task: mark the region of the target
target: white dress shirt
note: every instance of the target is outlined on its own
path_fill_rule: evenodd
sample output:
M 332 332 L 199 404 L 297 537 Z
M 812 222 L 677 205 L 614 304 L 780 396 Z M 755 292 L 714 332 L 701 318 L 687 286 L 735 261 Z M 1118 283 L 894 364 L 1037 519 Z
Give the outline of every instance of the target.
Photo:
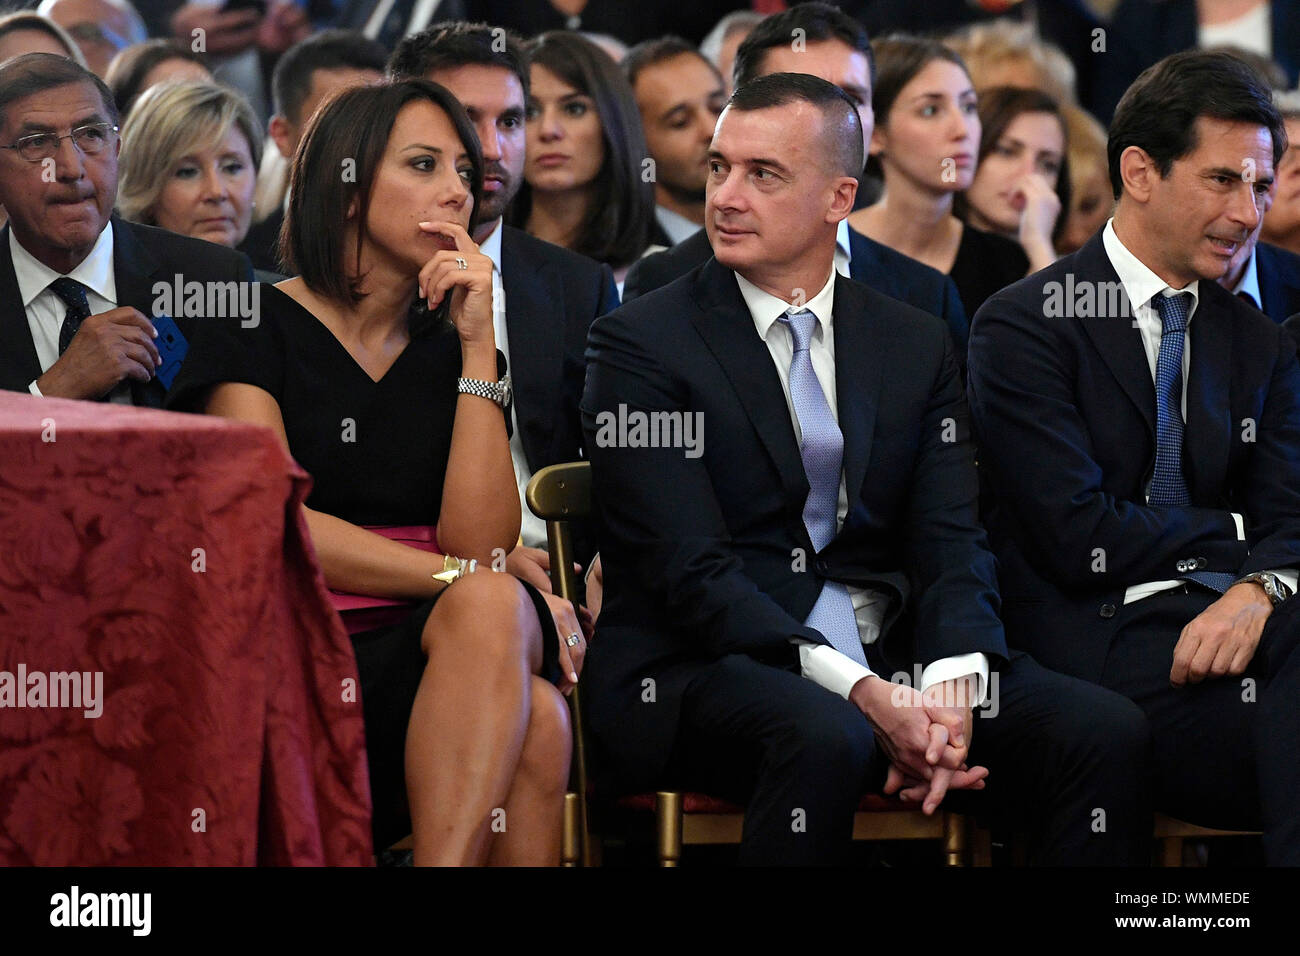
M 810 359 L 832 414 L 838 423 L 833 326 L 835 274 L 833 270 L 820 290 L 801 306 L 794 306 L 760 289 L 737 273 L 736 278 L 758 334 L 769 350 L 781 383 L 797 442 L 802 442 L 802 432 L 789 387 L 789 371 L 793 356 L 793 343 L 789 330 L 777 321 L 784 314 L 805 307 L 818 318 L 810 344 Z M 831 647 L 798 641 L 802 675 L 847 699 L 856 682 L 874 672 Z M 988 683 L 988 660 L 985 654 L 978 652 L 936 660 L 922 671 L 920 691 L 924 692 L 931 685 L 972 673 L 978 675 L 976 705 L 982 703 Z M 889 596 L 872 590 L 847 586 L 854 608 L 859 635 L 865 645 L 878 640 Z M 836 528 L 841 527 L 849 509 L 845 477 L 841 474 Z
M 702 228 L 700 224 L 689 219 L 672 210 L 660 205 L 656 205 L 655 210 L 656 220 L 673 245 L 677 245 L 697 232 Z
M 1241 278 L 1231 291 L 1235 296 L 1245 292 L 1249 296 L 1257 309 L 1263 310 L 1262 295 L 1258 279 L 1257 257 L 1253 249 Z
M 59 337 L 68 306 L 48 286 L 62 275 L 42 263 L 23 247 L 11 228 L 9 238 L 10 253 L 19 290 L 42 375 L 59 359 Z M 90 253 L 66 276 L 81 283 L 87 290 L 87 302 L 91 316 L 118 308 L 113 258 L 114 245 L 112 224 L 105 226 Z M 120 404 L 132 404 L 129 386 L 124 380 L 110 392 L 109 401 Z M 29 383 L 29 391 L 38 397 L 42 395 L 35 380 Z
M 1193 281 L 1182 289 L 1174 290 L 1125 247 L 1115 232 L 1112 217 L 1103 231 L 1103 246 L 1122 285 L 1133 311 L 1133 319 L 1141 335 L 1153 382 L 1155 378 L 1163 324 L 1158 312 L 1150 303 L 1156 294 L 1172 295 L 1187 291 L 1192 297 L 1187 329 L 1184 333 L 1181 410 L 1185 422 L 1186 416 L 1187 388 L 1191 364 L 1191 347 L 1190 328 L 1199 303 L 1199 280 Z M 1175 579 L 1136 584 L 1126 589 L 1124 603 L 1129 604 L 1159 592 L 1182 586 L 1184 582 Z M 1278 570 L 1273 572 L 1295 593 L 1298 575 L 1295 570 Z M 1243 519 L 1239 513 L 1231 513 L 1236 525 L 1239 541 L 1246 541 Z M 1149 481 L 1145 494 L 1149 499 Z
M 521 536 L 525 546 L 545 549 L 547 545 L 545 523 L 534 515 L 528 507 L 524 496 L 532 474 L 523 448 L 517 413 L 517 403 L 511 402 L 512 428 L 509 445 L 521 502 Z M 508 370 L 512 365 L 510 356 L 506 318 L 506 304 L 501 274 L 502 226 L 500 219 L 493 231 L 480 245 L 480 251 L 493 262 L 493 321 L 496 346 L 506 357 Z

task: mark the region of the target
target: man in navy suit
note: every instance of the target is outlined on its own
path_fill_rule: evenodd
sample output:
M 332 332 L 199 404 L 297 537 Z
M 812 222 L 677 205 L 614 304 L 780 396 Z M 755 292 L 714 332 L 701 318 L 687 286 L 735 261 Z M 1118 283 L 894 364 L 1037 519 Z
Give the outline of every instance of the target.
M 870 138 L 874 120 L 871 106 L 874 66 L 867 34 L 851 17 L 821 2 L 797 6 L 764 19 L 739 47 L 734 66 L 736 88 L 763 74 L 786 71 L 812 74 L 838 86 L 851 96 L 867 142 Z M 944 319 L 955 341 L 958 366 L 964 368 L 968 321 L 956 287 L 947 276 L 851 229 L 845 220 L 837 227 L 836 270 L 887 295 Z M 623 298 L 626 302 L 686 274 L 714 254 L 706 230 L 701 230 L 669 250 L 646 257 L 634 264 L 625 279 Z M 792 37 L 801 38 L 802 45 L 792 49 Z
M 1300 310 L 1300 256 L 1280 247 L 1258 241 L 1259 233 L 1258 227 L 1234 258 L 1228 272 L 1218 281 L 1221 286 L 1262 311 L 1276 322 L 1281 323 Z
M 594 318 L 619 305 L 611 268 L 502 223 L 502 215 L 524 181 L 525 141 L 524 117 L 530 80 L 526 57 L 516 38 L 486 25 L 455 22 L 404 38 L 389 63 L 389 73 L 397 78 L 420 76 L 446 87 L 460 101 L 477 130 L 484 157 L 484 198 L 474 239 L 494 263 L 494 324 L 498 346 L 508 361 L 514 393 L 511 447 L 521 498 L 532 475 L 544 466 L 582 459 L 582 438 L 578 404 L 585 374 L 584 353 L 588 330 Z M 523 505 L 522 547 L 512 552 L 507 568 L 547 592 L 550 588 L 544 524 Z M 584 541 L 577 546 L 581 555 L 595 550 Z
M 1194 51 L 1169 57 L 1140 76 L 1117 107 L 1108 145 L 1111 180 L 1118 202 L 1113 220 L 1080 250 L 990 298 L 976 315 L 971 336 L 969 394 L 990 508 L 985 515 L 999 563 L 1007 638 L 1048 666 L 1122 693 L 1144 709 L 1152 728 L 1158 808 L 1203 825 L 1262 830 L 1269 862 L 1300 865 L 1300 708 L 1300 603 L 1293 598 L 1300 564 L 1300 372 L 1294 342 L 1278 325 L 1216 283 L 1258 224 L 1284 141 L 1269 91 L 1247 66 L 1228 54 Z
M 741 859 L 747 863 L 824 864 L 845 858 L 857 801 L 869 789 L 899 790 L 932 813 L 952 789 L 988 787 L 970 797 L 1032 830 L 1031 854 L 1042 863 L 1140 863 L 1149 851 L 1146 721 L 1122 696 L 1048 671 L 1004 645 L 992 559 L 976 517 L 977 482 L 954 346 L 940 320 L 840 275 L 833 268 L 836 226 L 850 213 L 862 158 L 861 128 L 852 102 L 838 87 L 806 74 L 776 73 L 739 88 L 720 119 L 711 149 L 705 220 L 717 257 L 592 324 L 582 412 L 602 530 L 606 596 L 583 676 L 590 722 L 605 768 L 626 789 L 676 785 L 743 802 L 746 810 Z M 996 705 L 974 721 L 981 700 Z
M 117 187 L 118 117 L 113 97 L 100 78 L 65 57 L 39 53 L 10 59 L 0 69 L 0 199 L 10 220 L 0 235 L 0 388 L 40 395 L 161 407 L 167 390 L 155 374 L 162 362 L 153 321 L 168 312 L 184 336 L 191 336 L 200 317 L 176 307 L 174 289 L 195 281 L 220 294 L 222 309 L 248 306 L 248 320 L 255 320 L 252 268 L 246 256 L 220 246 L 112 217 Z M 217 295 L 204 296 L 204 308 L 215 307 Z

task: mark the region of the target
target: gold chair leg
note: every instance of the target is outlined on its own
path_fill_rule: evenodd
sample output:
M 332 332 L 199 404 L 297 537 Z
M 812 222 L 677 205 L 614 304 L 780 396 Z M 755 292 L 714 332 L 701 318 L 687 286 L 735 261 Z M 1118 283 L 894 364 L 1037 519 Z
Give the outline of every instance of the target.
M 681 792 L 659 791 L 656 798 L 657 842 L 660 867 L 676 867 L 680 859 L 682 848 L 682 796 Z
M 944 865 L 950 867 L 960 867 L 966 865 L 966 820 L 962 815 L 955 813 L 944 813 L 943 827 L 944 831 L 943 843 L 944 847 Z
M 566 867 L 577 867 L 581 859 L 581 841 L 580 810 L 578 796 L 575 792 L 567 792 L 564 797 L 562 831 L 562 849 L 561 866 Z
M 1179 837 L 1163 837 L 1161 841 L 1161 865 L 1165 867 L 1183 867 L 1183 848 L 1184 840 Z

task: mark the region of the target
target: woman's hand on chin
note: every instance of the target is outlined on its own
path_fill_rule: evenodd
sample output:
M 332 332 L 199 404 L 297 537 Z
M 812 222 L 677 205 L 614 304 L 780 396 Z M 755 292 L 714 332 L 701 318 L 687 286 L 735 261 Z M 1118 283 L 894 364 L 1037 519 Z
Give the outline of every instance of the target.
M 480 251 L 462 225 L 450 221 L 419 222 L 419 229 L 450 241 L 454 248 L 439 250 L 419 272 L 419 294 L 433 310 L 450 294 L 449 316 L 460 336 L 463 346 L 484 345 L 494 349 L 492 261 Z

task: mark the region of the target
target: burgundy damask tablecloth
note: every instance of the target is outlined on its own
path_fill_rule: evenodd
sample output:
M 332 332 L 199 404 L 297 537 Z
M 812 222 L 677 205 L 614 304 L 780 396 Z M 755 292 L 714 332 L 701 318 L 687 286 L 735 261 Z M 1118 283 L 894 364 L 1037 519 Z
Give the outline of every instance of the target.
M 341 623 L 331 608 L 300 509 L 311 480 L 285 454 L 270 431 L 212 418 L 0 392 L 0 863 L 15 865 L 135 865 L 367 864 L 372 863 L 363 725 L 353 654 Z

